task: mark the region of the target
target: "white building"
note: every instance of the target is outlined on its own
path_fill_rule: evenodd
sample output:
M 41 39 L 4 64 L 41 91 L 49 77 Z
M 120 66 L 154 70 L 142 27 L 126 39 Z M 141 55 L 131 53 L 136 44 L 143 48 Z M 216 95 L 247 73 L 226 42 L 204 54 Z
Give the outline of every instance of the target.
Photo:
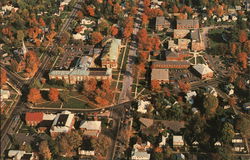
M 149 146 L 151 146 L 149 142 L 145 143 L 147 144 L 140 144 L 142 145 L 138 144 L 138 143 L 133 146 L 132 155 L 132 160 L 150 160 L 150 154 L 147 153 L 147 149 L 151 147 Z
M 58 113 L 55 118 L 52 124 L 52 126 L 50 130 L 51 136 L 54 137 L 58 134 L 61 133 L 68 133 L 74 126 L 74 122 L 75 122 L 74 118 L 74 114 L 68 111 L 63 111 L 62 113 Z
M 180 136 L 174 135 L 173 138 L 173 147 L 180 147 L 184 146 L 184 141 L 182 136 Z
M 212 70 L 207 66 L 209 65 L 201 64 L 196 64 L 198 65 L 194 65 L 193 68 L 196 72 L 198 72 L 199 75 L 201 79 L 203 79 L 212 78 L 213 76 L 213 70 Z
M 10 93 L 9 90 L 6 90 L 0 89 L 0 101 L 8 99 L 10 97 Z
M 8 157 L 12 159 L 13 160 L 24 160 L 22 159 L 27 160 L 31 160 L 35 159 L 35 157 L 33 153 L 26 153 L 25 151 L 15 150 L 9 150 L 8 155 Z
M 188 91 L 185 97 L 186 98 L 186 102 L 187 101 L 191 104 L 195 103 L 194 102 L 193 99 L 193 97 L 197 96 L 197 95 L 196 91 Z
M 139 100 L 138 103 L 138 107 L 137 112 L 143 113 L 143 114 L 147 113 L 147 107 L 151 104 L 150 101 Z
M 80 126 L 80 129 L 84 130 L 84 135 L 94 137 L 98 137 L 100 132 L 101 132 L 101 121 L 83 121 Z
M 168 137 L 169 134 L 169 133 L 167 133 L 168 135 L 166 136 L 162 136 L 162 140 L 159 144 L 159 147 L 162 147 L 166 145 L 166 141 Z

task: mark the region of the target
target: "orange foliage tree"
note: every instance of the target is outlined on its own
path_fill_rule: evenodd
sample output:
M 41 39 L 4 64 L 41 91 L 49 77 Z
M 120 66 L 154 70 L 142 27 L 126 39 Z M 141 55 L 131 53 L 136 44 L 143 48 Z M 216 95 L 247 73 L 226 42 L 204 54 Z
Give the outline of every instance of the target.
M 98 95 L 95 99 L 96 102 L 100 105 L 105 106 L 109 104 L 109 101 L 104 98 L 103 98 L 99 96 Z
M 43 18 L 40 17 L 39 20 L 39 24 L 43 27 L 47 26 L 46 25 L 46 24 L 43 19 Z
M 173 13 L 178 13 L 179 11 L 179 9 L 175 4 L 172 9 L 173 11 Z
M 103 35 L 99 32 L 93 32 L 91 35 L 91 40 L 94 45 L 102 41 L 103 39 Z
M 116 26 L 112 26 L 110 29 L 110 31 L 113 36 L 117 35 L 119 30 L 118 29 Z
M 57 88 L 50 88 L 49 95 L 49 99 L 52 101 L 57 101 L 59 96 L 59 92 Z
M 91 6 L 87 6 L 87 10 L 90 16 L 94 16 L 95 14 L 95 9 Z
M 153 9 L 149 8 L 147 8 L 146 7 L 145 12 L 147 15 L 149 19 L 154 18 L 158 16 L 163 16 L 163 11 L 161 9 L 157 8 Z
M 101 84 L 102 89 L 103 89 L 107 91 L 111 90 L 110 89 L 111 84 L 110 80 L 107 79 L 102 81 L 102 86 Z
M 142 21 L 143 26 L 144 25 L 147 25 L 149 21 L 148 18 L 148 17 L 144 12 L 141 17 Z
M 0 72 L 0 86 L 4 85 L 7 81 L 7 74 L 6 69 L 5 71 L 2 67 L 0 70 L 1 74 Z
M 243 30 L 240 30 L 239 35 L 239 41 L 242 43 L 246 42 L 248 38 L 247 32 Z
M 222 5 L 218 5 L 215 9 L 215 13 L 219 16 L 221 17 L 224 13 L 224 7 Z
M 139 73 L 142 74 L 146 72 L 145 65 L 144 63 L 139 63 L 136 67 Z
M 190 83 L 186 82 L 186 83 L 180 80 L 179 79 L 178 84 L 179 88 L 184 92 L 185 92 L 189 91 L 191 87 Z
M 237 44 L 235 43 L 231 43 L 230 46 L 231 52 L 234 56 L 235 55 L 237 48 Z
M 32 77 L 37 71 L 40 63 L 39 59 L 34 51 L 28 51 L 27 53 L 26 64 L 25 71 L 27 72 L 27 76 L 30 77 Z
M 240 63 L 241 61 L 242 65 L 242 66 L 245 70 L 247 67 L 247 60 L 248 56 L 246 52 L 242 52 L 238 54 L 238 59 Z
M 91 79 L 86 81 L 85 80 L 83 87 L 84 85 L 84 90 L 90 92 L 92 92 L 96 90 L 96 87 L 97 83 L 96 79 Z
M 83 27 L 79 25 L 77 27 L 76 25 L 75 32 L 77 32 L 78 33 L 82 31 Z
M 35 103 L 40 99 L 42 98 L 40 92 L 40 90 L 35 88 L 31 88 L 30 90 L 27 99 L 28 97 L 27 101 L 28 99 L 28 102 Z
M 124 22 L 125 26 L 124 24 L 125 27 L 124 28 L 123 36 L 126 38 L 130 37 L 133 31 L 134 20 L 132 16 L 128 17 L 127 17 Z
M 157 91 L 159 91 L 161 88 L 160 84 L 158 80 L 152 80 L 151 82 L 151 86 L 152 90 Z
M 81 11 L 77 11 L 77 13 L 76 14 L 79 19 L 82 19 L 83 17 L 83 13 Z

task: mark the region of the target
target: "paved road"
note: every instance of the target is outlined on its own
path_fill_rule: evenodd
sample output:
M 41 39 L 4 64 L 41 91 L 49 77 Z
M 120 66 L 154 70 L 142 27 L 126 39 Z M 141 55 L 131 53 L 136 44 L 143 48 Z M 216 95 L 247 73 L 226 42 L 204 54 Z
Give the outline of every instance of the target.
M 138 32 L 141 25 L 141 15 L 143 12 L 144 11 L 143 0 L 141 0 L 139 1 L 138 12 L 136 16 L 135 14 L 134 26 L 133 33 L 131 37 L 130 46 L 128 56 L 125 73 L 124 74 L 123 81 L 123 85 L 118 102 L 119 103 L 121 103 L 125 101 L 129 101 L 133 98 L 131 93 L 132 89 L 133 79 L 133 66 L 135 62 L 137 49 L 137 41 L 136 37 L 137 33 Z M 107 158 L 107 160 L 112 160 L 121 154 L 120 151 L 117 150 L 117 141 L 119 137 L 120 133 L 120 129 L 121 129 L 123 124 L 120 123 L 125 120 L 125 117 L 126 111 L 124 107 L 122 110 L 121 108 L 121 115 L 117 114 L 118 115 L 114 114 L 115 116 L 114 118 L 117 123 L 116 125 L 117 130 L 116 131 L 115 142 L 114 140 L 111 146 L 113 146 L 110 148 L 113 148 L 109 154 Z M 119 154 L 117 153 L 118 151 L 119 153 Z

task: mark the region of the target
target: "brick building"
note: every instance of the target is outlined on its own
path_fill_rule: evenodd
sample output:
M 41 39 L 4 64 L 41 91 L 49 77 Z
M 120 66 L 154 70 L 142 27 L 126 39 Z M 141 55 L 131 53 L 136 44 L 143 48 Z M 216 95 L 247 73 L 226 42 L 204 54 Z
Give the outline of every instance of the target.
M 176 29 L 199 29 L 199 20 L 195 19 L 178 19 L 176 23 Z
M 186 69 L 190 67 L 190 63 L 187 61 L 183 60 L 181 61 L 156 61 L 152 63 L 152 69 L 162 69 L 166 68 L 165 69 L 169 68 L 182 69 Z
M 35 126 L 39 124 L 43 119 L 44 113 L 42 112 L 27 112 L 25 115 L 25 119 L 26 125 L 31 126 Z
M 213 76 L 213 72 L 207 65 L 203 64 L 196 64 L 198 65 L 194 65 L 193 68 L 199 75 L 200 78 L 203 79 L 212 78 Z
M 202 40 L 200 32 L 200 30 L 198 29 L 191 31 L 191 41 L 192 39 L 191 44 L 191 50 L 196 51 L 200 51 L 205 50 L 205 46 L 203 41 Z
M 174 39 L 187 38 L 188 34 L 189 36 L 190 30 L 186 29 L 185 29 L 174 29 L 173 36 Z
M 170 24 L 171 25 L 169 21 L 164 18 L 166 17 L 161 16 L 160 17 L 156 17 L 155 29 L 158 31 L 161 31 L 166 28 L 170 28 Z

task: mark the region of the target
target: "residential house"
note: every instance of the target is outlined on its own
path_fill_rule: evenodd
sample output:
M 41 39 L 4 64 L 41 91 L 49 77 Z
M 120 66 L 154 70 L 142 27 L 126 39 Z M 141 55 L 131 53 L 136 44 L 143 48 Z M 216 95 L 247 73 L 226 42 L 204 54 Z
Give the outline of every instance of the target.
M 9 99 L 10 95 L 10 91 L 8 90 L 6 90 L 0 89 L 0 101 L 6 100 Z
M 147 144 L 140 144 L 136 143 L 133 147 L 131 159 L 134 160 L 150 160 L 150 155 L 147 151 L 150 147 L 151 146 L 149 142 L 145 143 Z
M 26 125 L 31 126 L 37 126 L 43 119 L 44 113 L 42 112 L 26 112 L 25 117 L 25 119 Z
M 84 135 L 92 137 L 98 137 L 100 132 L 101 132 L 101 121 L 83 121 L 80 126 L 79 128 L 82 130 L 84 130 Z
M 198 65 L 194 65 L 193 68 L 199 75 L 201 79 L 203 79 L 212 78 L 213 76 L 213 71 L 207 66 L 209 65 L 201 64 L 196 64 Z
M 233 95 L 234 93 L 234 85 L 230 83 L 231 84 L 225 85 L 225 92 L 229 95 Z
M 68 111 L 63 111 L 62 113 L 58 113 L 55 118 L 52 124 L 50 131 L 51 136 L 54 138 L 59 134 L 62 133 L 67 133 L 71 131 L 71 129 L 75 128 L 74 127 L 75 118 L 74 120 L 74 114 Z
M 175 39 L 187 38 L 188 34 L 189 36 L 190 30 L 186 29 L 174 29 L 173 36 L 174 40 Z
M 151 81 L 154 80 L 156 80 L 160 83 L 169 83 L 169 70 L 167 69 L 154 69 L 153 67 L 151 74 Z
M 246 152 L 246 150 L 243 138 L 240 133 L 236 133 L 234 137 L 233 139 L 232 137 L 232 146 L 233 144 L 232 150 L 236 152 Z
M 157 31 L 161 31 L 166 28 L 169 28 L 171 24 L 170 23 L 169 21 L 164 18 L 166 17 L 161 16 L 160 17 L 156 17 L 156 22 L 155 27 Z
M 151 103 L 150 101 L 139 100 L 138 103 L 138 107 L 137 112 L 143 113 L 143 114 L 147 113 L 147 107 L 152 104 Z
M 184 146 L 184 143 L 183 136 L 175 135 L 173 135 L 173 147 L 177 148 L 180 147 Z
M 117 68 L 118 66 L 118 61 L 117 61 L 119 56 L 120 50 L 122 46 L 121 45 L 121 39 L 117 39 L 114 38 L 110 39 L 109 39 L 105 46 L 102 54 L 101 59 L 102 68 Z
M 178 19 L 176 23 L 176 29 L 198 29 L 199 27 L 199 20 L 197 19 Z
M 168 135 L 167 136 L 163 136 L 162 134 L 161 142 L 159 143 L 159 147 L 162 147 L 166 145 L 167 137 L 168 139 L 169 133 L 167 133 Z
M 32 160 L 36 158 L 34 154 L 35 153 L 26 153 L 25 151 L 17 150 L 9 150 L 8 155 L 8 157 L 12 159 L 13 160 Z
M 195 103 L 194 102 L 193 97 L 197 96 L 197 95 L 196 91 L 188 91 L 186 94 L 185 98 L 187 99 L 185 100 L 191 104 Z
M 203 41 L 202 40 L 201 36 L 200 31 L 199 29 L 194 29 L 196 30 L 192 30 L 191 33 L 191 41 L 192 39 L 191 44 L 191 50 L 196 51 L 201 51 L 205 49 L 205 46 Z
M 222 146 L 221 142 L 217 141 L 214 143 L 215 148 L 216 147 L 218 147 Z
M 164 69 L 171 68 L 182 69 L 186 69 L 190 67 L 190 63 L 188 61 L 184 60 L 180 61 L 158 61 L 152 62 L 152 68 L 155 69 Z
M 243 108 L 244 110 L 249 112 L 250 110 L 250 102 L 245 103 L 243 104 Z

